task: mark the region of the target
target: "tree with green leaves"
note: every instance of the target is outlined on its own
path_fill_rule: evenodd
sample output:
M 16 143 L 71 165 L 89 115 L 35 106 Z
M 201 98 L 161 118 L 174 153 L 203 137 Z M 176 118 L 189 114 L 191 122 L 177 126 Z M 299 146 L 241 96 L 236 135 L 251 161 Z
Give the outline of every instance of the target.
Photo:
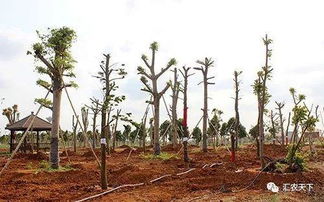
M 296 90 L 294 88 L 290 88 L 289 90 L 292 97 L 293 98 L 294 106 L 292 110 L 293 111 L 292 122 L 294 125 L 294 127 L 292 135 L 290 140 L 290 144 L 291 143 L 295 144 L 298 138 L 298 127 L 303 118 L 305 118 L 305 114 L 303 117 L 302 114 L 297 114 L 300 113 L 305 112 L 305 110 L 302 110 L 301 103 L 303 101 L 306 99 L 306 96 L 302 94 L 297 94 Z
M 52 116 L 53 120 L 52 124 L 51 135 L 50 162 L 52 168 L 57 169 L 59 166 L 59 154 L 58 150 L 60 117 L 62 90 L 66 87 L 74 87 L 77 85 L 73 82 L 67 83 L 64 82 L 64 78 L 76 77 L 73 72 L 75 60 L 73 58 L 70 51 L 72 44 L 76 39 L 76 35 L 75 31 L 67 27 L 61 27 L 63 28 L 49 29 L 47 34 L 41 34 L 37 31 L 40 42 L 33 44 L 32 51 L 28 51 L 27 54 L 32 54 L 35 58 L 37 62 L 41 62 L 41 66 L 36 65 L 36 71 L 42 75 L 46 75 L 50 77 L 50 82 L 43 80 L 38 80 L 37 84 L 45 88 L 53 94 L 52 105 Z
M 219 145 L 219 137 L 221 126 L 222 119 L 221 116 L 223 113 L 224 112 L 215 108 L 212 111 L 212 117 L 209 121 L 209 126 L 207 130 L 207 134 L 213 138 L 213 146 L 215 150 L 217 148 L 215 147 Z
M 159 131 L 160 113 L 160 99 L 163 95 L 168 89 L 171 85 L 170 82 L 166 84 L 162 91 L 158 92 L 158 79 L 170 68 L 176 64 L 176 62 L 175 58 L 170 59 L 165 68 L 162 68 L 160 72 L 158 73 L 155 72 L 155 57 L 156 53 L 158 50 L 158 44 L 157 42 L 153 42 L 150 46 L 150 48 L 152 52 L 151 62 L 150 64 L 147 56 L 143 54 L 141 58 L 145 65 L 148 69 L 149 73 L 146 72 L 144 68 L 140 66 L 137 68 L 138 72 L 138 74 L 142 75 L 141 77 L 141 81 L 144 85 L 143 91 L 150 93 L 153 98 L 153 102 L 152 102 L 154 109 L 154 155 L 159 155 L 161 151 L 159 139 L 160 139 L 159 135 L 160 135 Z M 148 81 L 149 79 L 151 82 L 151 86 Z
M 273 68 L 269 65 L 269 61 L 272 55 L 272 49 L 269 49 L 269 45 L 272 43 L 272 39 L 269 39 L 267 35 L 263 38 L 263 42 L 265 46 L 265 65 L 261 68 L 263 69 L 257 73 L 258 77 L 255 81 L 253 86 L 254 94 L 257 95 L 258 103 L 258 116 L 259 138 L 259 155 L 261 163 L 261 167 L 264 168 L 265 166 L 265 161 L 263 153 L 264 153 L 264 119 L 265 107 L 268 102 L 269 104 L 270 95 L 268 91 L 267 82 L 267 81 L 271 79 Z
M 279 102 L 275 101 L 275 102 L 277 106 L 276 110 L 277 109 L 278 110 L 279 122 L 280 126 L 281 138 L 281 145 L 284 146 L 285 144 L 285 134 L 284 125 L 285 119 L 283 117 L 282 110 L 285 105 L 285 103 L 281 102 Z
M 299 140 L 293 141 L 286 158 L 291 168 L 293 167 L 295 163 L 293 163 L 299 160 L 297 159 L 296 158 L 296 154 L 298 150 L 299 152 L 301 145 L 301 141 L 302 141 L 305 134 L 307 130 L 311 131 L 315 129 L 316 124 L 319 120 L 318 110 L 319 106 L 316 106 L 314 112 L 315 110 L 315 115 L 312 115 L 313 109 L 313 104 L 310 109 L 304 102 L 304 106 L 298 105 L 297 105 L 293 108 L 293 112 L 292 123 L 295 124 L 295 129 L 298 123 L 301 129 L 300 134 L 301 134 Z M 296 131 L 293 132 L 295 136 L 298 136 L 298 132 L 296 128 Z
M 122 134 L 125 138 L 125 139 L 126 144 L 129 140 L 130 133 L 132 129 L 131 130 L 131 125 L 130 125 L 126 124 L 128 125 L 123 125 L 124 129 L 122 133 Z
M 194 67 L 195 70 L 198 70 L 202 72 L 203 77 L 203 81 L 201 81 L 198 85 L 202 83 L 203 83 L 204 92 L 204 96 L 203 119 L 203 127 L 202 134 L 203 132 L 202 141 L 203 139 L 202 150 L 203 152 L 207 152 L 207 129 L 208 109 L 208 85 L 216 84 L 208 80 L 215 78 L 214 76 L 210 77 L 208 77 L 209 68 L 213 66 L 214 62 L 215 61 L 211 59 L 213 58 L 207 58 L 207 57 L 203 60 L 197 60 L 196 63 L 202 66 L 198 67 Z
M 195 140 L 197 145 L 198 145 L 202 138 L 202 132 L 200 128 L 199 127 L 195 127 L 192 132 L 191 135 L 194 140 Z
M 110 125 L 112 121 L 110 119 L 110 113 L 112 110 L 112 108 L 118 106 L 119 103 L 125 100 L 125 96 L 118 96 L 113 93 L 118 89 L 118 84 L 117 86 L 116 80 L 124 79 L 127 74 L 123 68 L 124 64 L 121 65 L 121 67 L 116 64 L 117 63 L 111 64 L 111 54 L 103 54 L 104 58 L 101 62 L 100 67 L 101 69 L 95 77 L 99 79 L 102 82 L 103 86 L 102 90 L 104 95 L 101 110 L 101 185 L 102 189 L 107 189 L 107 183 L 106 160 L 106 151 L 109 150 L 109 142 L 111 131 Z
M 91 104 L 90 106 L 86 105 L 85 105 L 87 108 L 91 110 L 93 116 L 92 119 L 92 136 L 93 134 L 92 140 L 92 144 L 93 148 L 96 148 L 98 136 L 97 138 L 97 134 L 98 135 L 96 131 L 98 130 L 96 130 L 97 124 L 96 126 L 97 120 L 97 118 L 100 112 L 101 103 L 100 103 L 99 99 L 94 98 L 90 98 Z

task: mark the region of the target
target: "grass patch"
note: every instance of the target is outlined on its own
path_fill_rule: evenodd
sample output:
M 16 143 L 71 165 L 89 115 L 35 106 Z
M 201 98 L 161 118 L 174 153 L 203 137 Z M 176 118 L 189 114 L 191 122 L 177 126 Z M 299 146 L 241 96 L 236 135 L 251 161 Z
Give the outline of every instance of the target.
M 60 168 L 56 169 L 51 168 L 50 163 L 47 161 L 43 160 L 39 163 L 39 167 L 36 169 L 35 174 L 42 172 L 65 172 L 73 170 L 78 170 L 74 168 L 69 164 L 68 164 L 64 166 L 60 166 L 58 167 Z
M 164 160 L 173 159 L 171 158 L 179 159 L 179 157 L 175 154 L 165 152 L 161 152 L 160 155 L 148 154 L 140 154 L 140 157 L 144 159 L 151 160 L 156 159 L 160 160 Z

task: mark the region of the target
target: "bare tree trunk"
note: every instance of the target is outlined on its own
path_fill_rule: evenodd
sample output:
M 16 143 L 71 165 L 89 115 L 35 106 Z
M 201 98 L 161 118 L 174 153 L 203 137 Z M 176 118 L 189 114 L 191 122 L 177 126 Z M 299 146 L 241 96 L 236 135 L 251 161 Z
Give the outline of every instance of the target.
M 203 143 L 202 148 L 203 152 L 207 152 L 207 145 L 208 147 L 207 140 L 207 122 L 208 114 L 207 116 L 208 104 L 208 92 L 207 77 L 207 73 L 205 77 L 204 75 L 204 100 L 203 117 L 203 131 L 202 129 L 203 135 Z
M 288 139 L 290 122 L 291 112 L 289 112 L 288 119 L 288 123 L 287 124 L 285 136 L 286 136 L 286 145 L 288 145 L 289 144 Z
M 159 155 L 160 153 L 161 152 L 159 138 L 160 140 L 159 131 L 159 111 L 160 105 L 159 101 L 155 96 L 154 99 L 154 130 L 154 155 Z
M 180 69 L 180 72 L 182 75 L 184 79 L 183 94 L 184 95 L 183 102 L 183 120 L 182 124 L 184 129 L 184 136 L 183 140 L 184 152 L 184 162 L 187 163 L 190 161 L 188 151 L 188 144 L 189 132 L 187 124 L 188 108 L 187 103 L 187 99 L 188 81 L 188 77 L 192 75 L 193 74 L 188 74 L 190 68 L 183 67 L 183 73 Z
M 232 137 L 234 134 L 231 134 L 232 148 L 232 150 L 231 161 L 234 162 L 235 160 L 235 151 L 238 145 L 237 146 L 238 141 L 237 141 L 239 136 L 240 124 L 240 120 L 238 104 L 239 96 L 239 83 L 238 76 L 243 72 L 239 71 L 241 72 L 234 71 L 234 77 L 235 89 L 235 137 Z
M 279 112 L 280 127 L 281 133 L 281 145 L 284 146 L 285 144 L 285 135 L 284 126 L 284 122 L 282 112 L 282 108 L 283 108 L 285 104 L 281 103 L 275 102 L 277 104 L 278 108 L 277 108 Z
M 101 127 L 101 185 L 102 189 L 107 189 L 107 180 L 106 163 L 106 139 L 107 135 L 106 124 L 106 110 L 105 104 L 102 109 L 102 115 L 101 120 L 102 118 Z
M 178 81 L 177 68 L 174 68 L 174 83 L 172 89 L 172 109 L 171 107 L 172 115 L 172 140 L 173 148 L 176 148 L 177 142 L 178 133 L 177 126 L 177 105 L 179 90 L 179 85 Z
M 77 150 L 77 128 L 78 124 L 77 120 L 78 118 L 77 116 L 75 121 L 74 116 L 73 114 L 72 119 L 73 135 L 73 144 L 74 152 L 78 151 Z
M 58 80 L 54 80 L 53 83 L 53 105 L 52 116 L 53 120 L 52 121 L 51 138 L 50 155 L 50 159 L 51 167 L 55 169 L 59 169 L 59 153 L 58 146 L 59 140 L 59 135 L 60 129 L 59 131 L 60 121 L 61 102 L 62 90 L 62 81 Z

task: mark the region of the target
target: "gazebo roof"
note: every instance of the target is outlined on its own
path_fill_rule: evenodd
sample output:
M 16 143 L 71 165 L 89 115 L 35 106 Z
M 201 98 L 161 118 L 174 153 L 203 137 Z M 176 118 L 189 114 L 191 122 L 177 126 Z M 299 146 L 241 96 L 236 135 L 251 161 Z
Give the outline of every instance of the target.
M 6 129 L 13 131 L 24 131 L 27 129 L 31 122 L 34 116 L 35 118 L 35 119 L 30 130 L 37 131 L 50 131 L 52 127 L 52 124 L 34 115 L 32 111 L 31 115 L 28 116 L 12 124 L 7 126 Z

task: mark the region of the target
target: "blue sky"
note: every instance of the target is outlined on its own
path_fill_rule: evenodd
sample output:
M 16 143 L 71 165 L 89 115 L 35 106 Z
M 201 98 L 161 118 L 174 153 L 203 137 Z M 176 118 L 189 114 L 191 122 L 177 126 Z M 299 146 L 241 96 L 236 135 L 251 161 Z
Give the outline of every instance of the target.
M 271 63 L 274 69 L 273 78 L 269 83 L 269 90 L 273 96 L 268 108 L 273 110 L 275 101 L 286 101 L 285 114 L 291 109 L 291 100 L 288 90 L 291 86 L 307 96 L 307 103 L 323 105 L 324 97 L 321 92 L 324 85 L 324 29 L 322 25 L 324 3 L 320 1 L 273 1 L 255 0 L 239 1 L 179 0 L 175 1 L 167 0 L 156 1 L 150 0 L 86 1 L 66 0 L 56 1 L 44 0 L 34 1 L 1 0 L 0 25 L 0 98 L 5 97 L 5 101 L 0 107 L 4 108 L 15 104 L 19 105 L 22 118 L 38 108 L 33 102 L 36 97 L 42 97 L 46 92 L 34 84 L 39 77 L 34 70 L 35 64 L 32 56 L 27 56 L 26 52 L 37 39 L 35 30 L 46 31 L 47 27 L 69 26 L 76 30 L 78 38 L 73 48 L 73 56 L 78 62 L 75 68 L 79 88 L 69 90 L 78 109 L 84 104 L 89 103 L 89 98 L 94 96 L 101 99 L 100 83 L 92 77 L 99 69 L 99 64 L 103 53 L 111 53 L 113 62 L 126 63 L 126 69 L 129 73 L 126 80 L 120 82 L 120 93 L 129 97 L 122 106 L 124 112 L 131 112 L 138 121 L 144 112 L 147 94 L 140 91 L 141 85 L 136 70 L 137 66 L 142 64 L 140 59 L 141 53 L 149 54 L 149 44 L 157 40 L 161 46 L 157 56 L 157 68 L 159 69 L 165 65 L 169 58 L 175 57 L 178 61 L 178 68 L 184 65 L 194 66 L 196 60 L 206 56 L 215 58 L 215 66 L 211 71 L 211 76 L 215 76 L 215 85 L 209 87 L 209 109 L 218 108 L 223 110 L 225 120 L 234 115 L 233 87 L 232 76 L 234 70 L 243 70 L 240 108 L 242 122 L 249 129 L 256 121 L 257 116 L 256 99 L 252 92 L 251 85 L 264 61 L 264 48 L 261 40 L 266 32 L 274 41 L 272 46 L 273 56 Z M 196 86 L 201 79 L 200 71 L 190 78 L 189 95 L 189 124 L 195 125 L 201 116 L 202 98 L 202 86 Z M 65 96 L 63 99 L 62 127 L 70 130 L 72 113 Z M 164 75 L 160 82 L 161 88 L 172 76 L 171 72 Z M 6 121 L 1 115 L 0 128 L 3 134 Z M 50 112 L 46 109 L 40 113 L 42 117 L 50 116 Z M 162 103 L 162 120 L 168 118 Z M 178 110 L 180 115 L 182 105 L 180 100 Z M 167 94 L 165 99 L 170 100 Z

